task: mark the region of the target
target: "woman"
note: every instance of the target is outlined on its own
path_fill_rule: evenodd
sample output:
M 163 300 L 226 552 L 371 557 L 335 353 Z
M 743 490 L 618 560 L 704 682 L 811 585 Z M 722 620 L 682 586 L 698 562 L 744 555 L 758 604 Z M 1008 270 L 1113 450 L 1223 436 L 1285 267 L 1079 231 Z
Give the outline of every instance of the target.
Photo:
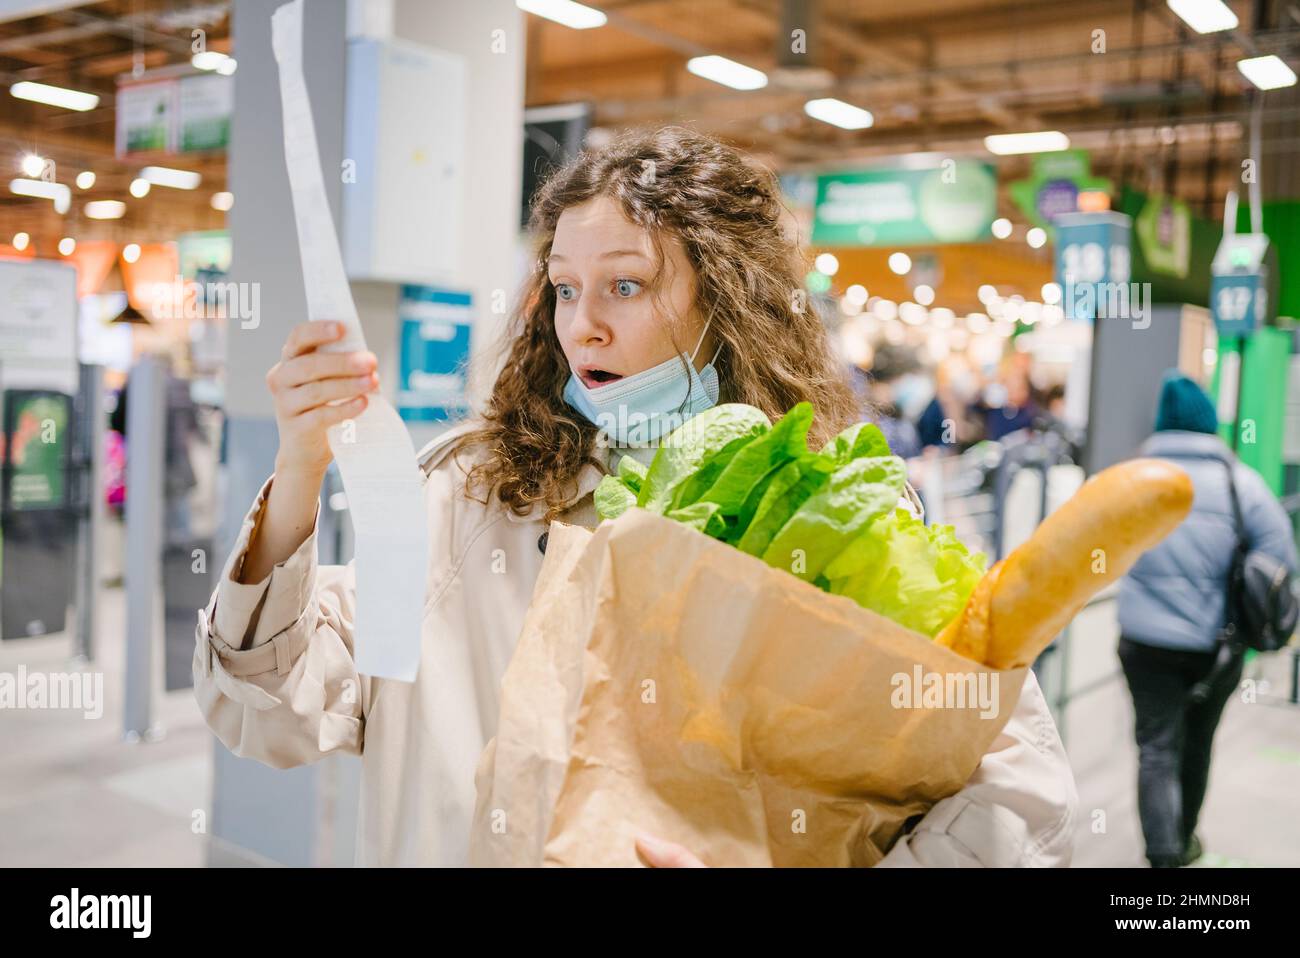
M 377 384 L 373 355 L 317 352 L 340 331 L 322 322 L 297 325 L 267 380 L 274 396 L 280 442 L 274 473 L 253 504 L 212 600 L 200 616 L 195 656 L 196 696 L 210 726 L 232 751 L 276 767 L 299 765 L 336 751 L 364 755 L 358 863 L 459 865 L 465 859 L 473 807 L 475 765 L 497 722 L 499 689 L 542 561 L 549 520 L 595 525 L 591 490 L 624 453 L 648 458 L 665 430 L 719 401 L 749 402 L 774 419 L 801 400 L 811 400 L 820 414 L 809 441 L 822 442 L 855 419 L 855 402 L 814 311 L 802 307 L 797 246 L 783 231 L 777 180 L 711 139 L 677 128 L 647 134 L 629 134 L 598 153 L 585 153 L 551 178 L 535 199 L 532 224 L 539 252 L 513 323 L 508 354 L 482 416 L 449 430 L 422 451 L 431 544 L 430 567 L 411 571 L 410 588 L 424 588 L 426 599 L 421 668 L 414 684 L 359 676 L 352 660 L 353 569 L 316 566 L 317 494 L 330 457 L 325 427 L 359 413 Z M 1030 675 L 1017 710 L 964 791 L 935 806 L 892 850 L 888 864 L 1066 864 L 1075 798 L 1073 779 L 1042 695 Z M 639 848 L 650 865 L 695 865 L 691 851 L 647 836 Z
M 1294 535 L 1285 511 L 1257 472 L 1237 460 L 1217 435 L 1217 415 L 1210 399 L 1194 381 L 1172 369 L 1164 378 L 1153 435 L 1141 447 L 1140 455 L 1169 459 L 1188 472 L 1196 489 L 1192 512 L 1176 530 L 1140 559 L 1121 582 L 1118 603 L 1120 631 L 1119 656 L 1134 704 L 1139 755 L 1139 811 L 1149 864 L 1155 867 L 1176 867 L 1194 862 L 1203 851 L 1195 831 L 1208 780 L 1213 737 L 1225 705 L 1241 676 L 1241 662 L 1222 676 L 1203 703 L 1188 700 L 1190 688 L 1209 675 L 1216 657 L 1219 630 L 1224 626 L 1227 578 L 1238 537 L 1228 482 L 1236 487 L 1248 548 L 1264 550 L 1296 570 Z

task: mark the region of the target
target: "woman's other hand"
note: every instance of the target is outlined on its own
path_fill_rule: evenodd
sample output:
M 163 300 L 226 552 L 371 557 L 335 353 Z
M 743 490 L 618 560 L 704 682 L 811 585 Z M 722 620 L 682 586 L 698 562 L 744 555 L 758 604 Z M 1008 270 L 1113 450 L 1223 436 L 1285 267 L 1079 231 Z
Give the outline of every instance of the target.
M 698 858 L 681 845 L 643 834 L 636 839 L 637 851 L 650 867 L 661 868 L 703 868 L 708 867 Z

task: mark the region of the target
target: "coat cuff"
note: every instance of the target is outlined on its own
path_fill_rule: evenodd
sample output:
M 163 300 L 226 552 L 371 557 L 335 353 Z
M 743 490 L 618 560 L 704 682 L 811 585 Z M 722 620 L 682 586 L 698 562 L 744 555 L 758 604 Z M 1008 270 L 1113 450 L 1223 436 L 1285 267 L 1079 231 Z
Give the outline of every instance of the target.
M 264 506 L 274 478 L 273 474 L 264 484 L 244 520 L 238 537 L 207 609 L 212 635 L 233 650 L 248 650 L 263 645 L 298 622 L 309 603 L 317 567 L 317 538 L 320 506 L 319 498 L 310 533 L 292 555 L 274 566 L 265 578 L 255 583 L 237 582 L 250 542 L 264 514 Z

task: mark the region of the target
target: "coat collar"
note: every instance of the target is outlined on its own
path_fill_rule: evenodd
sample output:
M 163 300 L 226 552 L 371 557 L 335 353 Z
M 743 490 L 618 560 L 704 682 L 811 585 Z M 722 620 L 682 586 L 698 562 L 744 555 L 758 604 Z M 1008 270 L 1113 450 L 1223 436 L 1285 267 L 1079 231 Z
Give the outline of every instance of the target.
M 1231 456 L 1231 451 L 1218 435 L 1198 432 L 1178 430 L 1167 430 L 1155 433 L 1142 444 L 1141 450 L 1143 454 L 1154 456 L 1180 456 L 1199 458 L 1225 458 Z
M 607 474 L 606 470 L 587 463 L 580 471 L 570 489 L 570 494 L 564 499 L 564 508 L 568 510 L 578 505 L 591 496 L 602 478 Z M 509 521 L 522 523 L 539 521 L 546 513 L 545 503 L 537 502 L 532 505 L 526 513 L 520 515 L 511 509 L 506 508 L 505 513 Z

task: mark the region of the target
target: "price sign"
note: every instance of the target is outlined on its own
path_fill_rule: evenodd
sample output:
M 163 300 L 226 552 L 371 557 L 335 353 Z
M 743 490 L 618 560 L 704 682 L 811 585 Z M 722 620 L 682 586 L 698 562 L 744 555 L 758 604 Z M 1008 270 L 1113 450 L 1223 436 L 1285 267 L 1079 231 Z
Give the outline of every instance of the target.
M 1219 335 L 1225 337 L 1246 337 L 1270 318 L 1270 302 L 1266 258 L 1268 254 L 1268 237 L 1264 234 L 1228 234 L 1223 238 L 1212 263 L 1212 279 L 1210 297 L 1210 308 Z
M 1213 318 L 1219 335 L 1227 337 L 1240 337 L 1249 335 L 1262 323 L 1267 313 L 1267 291 L 1258 273 L 1213 276 L 1211 288 L 1211 305 Z
M 1056 241 L 1055 275 L 1062 290 L 1062 306 L 1068 319 L 1092 321 L 1098 317 L 1100 304 L 1128 301 L 1128 297 L 1111 295 L 1107 288 L 1109 284 L 1118 284 L 1127 295 L 1131 269 L 1130 245 L 1131 221 L 1127 215 L 1107 211 L 1092 213 L 1067 213 L 1055 217 Z

